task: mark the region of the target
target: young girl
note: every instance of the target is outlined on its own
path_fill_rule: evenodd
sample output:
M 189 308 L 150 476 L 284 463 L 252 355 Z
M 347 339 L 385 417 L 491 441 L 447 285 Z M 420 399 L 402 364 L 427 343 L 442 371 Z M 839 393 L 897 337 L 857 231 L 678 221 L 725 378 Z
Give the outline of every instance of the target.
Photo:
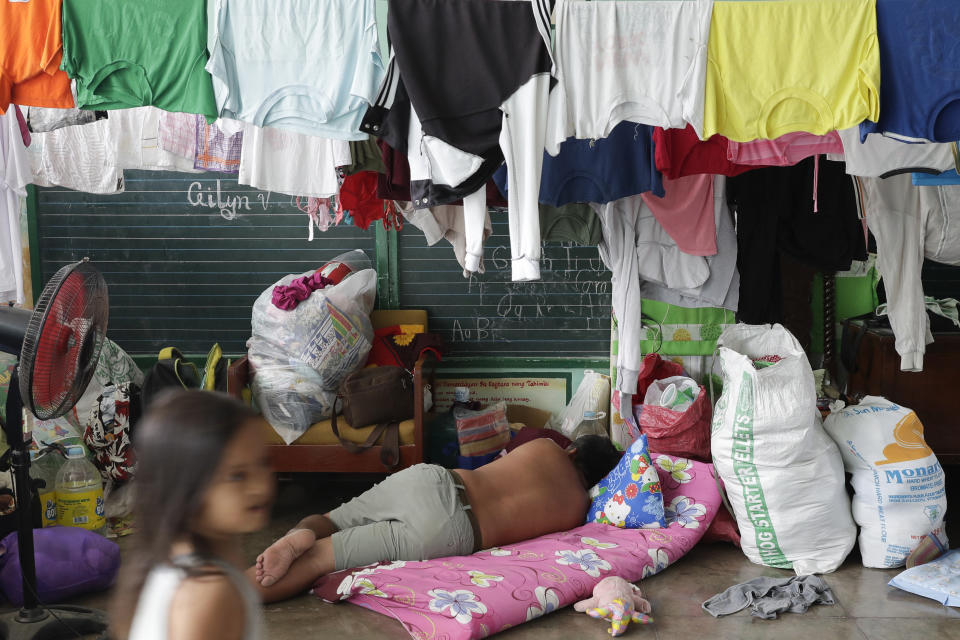
M 160 395 L 137 426 L 135 441 L 138 458 L 136 474 L 136 552 L 124 562 L 112 612 L 112 635 L 118 640 L 258 640 L 263 637 L 260 601 L 253 587 L 238 569 L 243 564 L 240 535 L 261 530 L 268 522 L 275 487 L 256 413 L 223 393 L 178 390 Z

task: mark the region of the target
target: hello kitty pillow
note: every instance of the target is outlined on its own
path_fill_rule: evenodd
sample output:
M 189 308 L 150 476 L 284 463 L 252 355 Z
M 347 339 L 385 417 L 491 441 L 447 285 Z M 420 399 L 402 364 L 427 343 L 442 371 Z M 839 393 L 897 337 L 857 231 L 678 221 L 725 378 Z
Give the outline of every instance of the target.
M 615 468 L 589 492 L 592 502 L 586 522 L 596 522 L 624 528 L 666 528 L 662 493 L 658 474 L 649 454 L 646 435 L 640 435 L 626 451 Z

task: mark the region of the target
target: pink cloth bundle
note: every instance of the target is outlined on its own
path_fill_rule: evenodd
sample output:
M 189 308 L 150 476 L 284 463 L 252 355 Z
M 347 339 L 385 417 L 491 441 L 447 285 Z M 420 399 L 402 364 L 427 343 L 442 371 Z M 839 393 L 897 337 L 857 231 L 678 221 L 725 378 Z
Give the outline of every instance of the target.
M 322 275 L 318 271 L 311 275 L 295 279 L 287 286 L 280 285 L 273 288 L 272 301 L 273 305 L 282 310 L 291 310 L 296 308 L 299 303 L 307 299 L 313 291 L 335 284 L 334 281 Z

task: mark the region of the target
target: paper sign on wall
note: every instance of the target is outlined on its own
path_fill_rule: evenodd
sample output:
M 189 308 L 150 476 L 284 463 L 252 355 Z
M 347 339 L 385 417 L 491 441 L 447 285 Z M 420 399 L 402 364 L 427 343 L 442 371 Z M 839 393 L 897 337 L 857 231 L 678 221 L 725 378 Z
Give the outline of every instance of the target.
M 522 377 L 500 378 L 447 378 L 437 379 L 434 399 L 439 411 L 446 411 L 452 404 L 456 387 L 467 387 L 470 391 L 470 399 L 478 401 L 484 406 L 502 401 L 512 405 L 523 405 L 551 412 L 559 412 L 566 406 L 568 380 L 564 377 Z

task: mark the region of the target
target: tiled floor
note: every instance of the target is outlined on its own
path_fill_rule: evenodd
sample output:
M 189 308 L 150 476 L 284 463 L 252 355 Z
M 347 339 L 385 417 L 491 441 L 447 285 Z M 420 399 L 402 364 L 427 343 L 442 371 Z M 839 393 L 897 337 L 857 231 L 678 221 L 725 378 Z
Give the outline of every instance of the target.
M 727 587 L 761 575 L 786 576 L 790 573 L 751 564 L 735 546 L 722 544 L 700 545 L 661 574 L 645 580 L 641 586 L 653 605 L 654 625 L 629 629 L 625 638 L 740 640 L 762 638 L 816 640 L 941 640 L 960 640 L 960 610 L 886 586 L 896 571 L 863 569 L 855 552 L 838 572 L 824 576 L 836 596 L 836 606 L 816 606 L 804 615 L 788 614 L 777 620 L 757 620 L 744 612 L 716 620 L 701 610 L 700 603 Z M 307 595 L 265 608 L 269 640 L 304 640 L 322 638 L 405 640 L 410 637 L 395 620 L 348 604 L 329 605 Z M 250 558 L 307 513 L 325 510 L 367 487 L 372 480 L 336 481 L 319 475 L 309 484 L 284 483 L 270 529 L 246 540 L 245 549 Z M 499 635 L 503 640 L 596 639 L 608 638 L 604 624 L 568 608 Z M 88 606 L 104 606 L 107 595 L 101 594 L 77 601 Z

